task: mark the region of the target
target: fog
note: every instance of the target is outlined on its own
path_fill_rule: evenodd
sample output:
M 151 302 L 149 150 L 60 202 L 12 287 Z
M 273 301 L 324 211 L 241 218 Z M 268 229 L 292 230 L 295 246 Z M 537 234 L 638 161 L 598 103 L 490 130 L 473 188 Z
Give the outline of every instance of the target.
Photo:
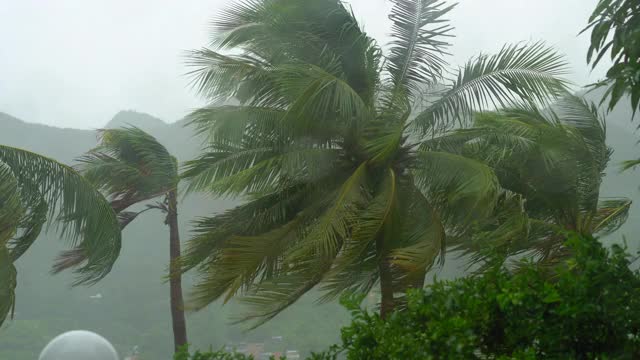
M 61 0 L 53 1 L 31 0 L 0 0 L 0 110 L 27 121 L 63 127 L 93 129 L 103 126 L 120 110 L 136 110 L 149 113 L 169 122 L 176 121 L 201 102 L 188 87 L 188 80 L 185 76 L 184 51 L 206 45 L 209 37 L 208 24 L 218 11 L 228 4 L 229 0 L 154 1 L 148 0 Z M 585 59 L 589 36 L 577 36 L 595 5 L 596 0 L 462 0 L 450 16 L 457 36 L 453 41 L 451 64 L 458 65 L 482 51 L 496 51 L 505 43 L 532 40 L 544 40 L 564 52 L 573 70 L 567 77 L 579 86 L 598 80 L 604 74 L 601 69 L 591 73 Z M 387 44 L 388 24 L 387 18 L 390 0 L 351 0 L 354 11 L 368 32 L 382 44 Z

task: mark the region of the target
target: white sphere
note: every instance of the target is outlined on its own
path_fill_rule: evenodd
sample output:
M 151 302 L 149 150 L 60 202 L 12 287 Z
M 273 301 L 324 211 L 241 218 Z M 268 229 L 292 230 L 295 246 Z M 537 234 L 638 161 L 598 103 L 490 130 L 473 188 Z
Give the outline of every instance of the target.
M 78 330 L 66 332 L 60 335 L 55 338 L 44 348 L 39 357 L 39 360 L 118 360 L 118 356 L 116 350 L 106 339 L 99 335 L 89 331 Z

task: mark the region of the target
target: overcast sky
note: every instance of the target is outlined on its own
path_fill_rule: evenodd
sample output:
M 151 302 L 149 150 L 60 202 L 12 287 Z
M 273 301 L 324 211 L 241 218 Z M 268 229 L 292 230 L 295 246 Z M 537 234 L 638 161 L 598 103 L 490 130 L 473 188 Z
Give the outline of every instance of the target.
M 201 102 L 187 86 L 183 55 L 186 50 L 206 45 L 208 38 L 207 28 L 211 18 L 231 0 L 0 0 L 0 110 L 27 121 L 65 127 L 94 129 L 104 125 L 120 110 L 135 110 L 149 113 L 169 122 L 176 121 Z M 577 36 L 598 0 L 461 0 L 451 15 L 457 37 L 454 41 L 452 64 L 460 64 L 479 52 L 495 52 L 502 44 L 526 40 L 545 40 L 565 54 L 572 67 L 571 80 L 581 86 L 602 77 L 602 68 L 591 73 L 585 62 L 589 36 Z M 388 41 L 388 0 L 351 0 L 351 4 L 366 30 L 384 44 Z

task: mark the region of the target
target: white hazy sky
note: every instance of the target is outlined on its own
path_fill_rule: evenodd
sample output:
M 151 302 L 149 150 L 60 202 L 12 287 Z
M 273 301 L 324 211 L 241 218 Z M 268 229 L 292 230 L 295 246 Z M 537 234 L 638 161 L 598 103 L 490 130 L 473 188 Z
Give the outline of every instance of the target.
M 186 50 L 206 46 L 208 38 L 207 27 L 212 17 L 233 0 L 0 0 L 0 110 L 27 121 L 65 127 L 93 129 L 105 125 L 118 110 L 135 110 L 149 113 L 171 123 L 179 119 L 201 102 L 187 86 L 183 55 Z M 602 69 L 591 72 L 585 62 L 589 36 L 577 36 L 598 0 L 459 0 L 459 5 L 451 14 L 457 37 L 454 41 L 452 64 L 460 64 L 479 52 L 495 52 L 502 44 L 528 40 L 545 40 L 565 54 L 572 67 L 571 80 L 581 86 L 602 77 Z M 384 44 L 388 41 L 388 0 L 351 0 L 351 4 L 366 30 Z

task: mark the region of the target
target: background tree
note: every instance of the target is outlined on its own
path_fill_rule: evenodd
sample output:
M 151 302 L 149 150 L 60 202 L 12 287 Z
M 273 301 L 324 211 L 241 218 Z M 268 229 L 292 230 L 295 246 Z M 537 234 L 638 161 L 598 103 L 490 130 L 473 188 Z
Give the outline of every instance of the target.
M 190 241 L 184 257 L 184 271 L 198 266 L 202 276 L 193 300 L 197 308 L 223 297 L 226 301 L 240 292 L 253 311 L 245 318 L 265 322 L 317 285 L 325 293 L 324 300 L 331 299 L 346 291 L 368 292 L 379 282 L 381 293 L 380 311 L 383 317 L 392 311 L 407 288 L 423 285 L 425 274 L 444 251 L 447 237 L 465 232 L 471 223 L 491 213 L 499 191 L 498 180 L 491 168 L 478 161 L 457 154 L 426 149 L 421 144 L 470 119 L 473 111 L 523 98 L 541 102 L 565 90 L 565 82 L 559 78 L 566 66 L 559 55 L 541 43 L 506 46 L 495 55 L 481 55 L 471 60 L 448 82 L 445 57 L 452 28 L 444 17 L 453 7 L 435 0 L 396 0 L 391 13 L 393 39 L 386 54 L 360 27 L 351 11 L 340 1 L 253 0 L 236 3 L 223 12 L 214 23 L 217 50 L 203 49 L 191 53 L 194 85 L 213 104 L 192 113 L 191 124 L 208 139 L 204 155 L 188 163 L 184 174 L 190 181 L 190 190 L 203 190 L 216 195 L 245 196 L 245 204 L 196 223 L 196 236 Z M 240 102 L 239 106 L 215 106 L 230 97 Z M 233 55 L 222 54 L 225 49 L 234 49 Z
M 87 179 L 108 196 L 113 210 L 117 213 L 122 229 L 142 213 L 151 209 L 159 209 L 166 214 L 165 223 L 169 228 L 170 263 L 169 274 L 171 311 L 175 351 L 187 344 L 187 336 L 180 270 L 176 262 L 180 255 L 180 241 L 178 223 L 177 196 L 177 188 L 179 181 L 176 158 L 169 154 L 166 148 L 153 137 L 137 127 L 101 130 L 99 134 L 99 145 L 79 159 L 81 171 Z M 160 197 L 164 200 L 160 203 L 148 205 L 142 211 L 127 211 L 131 207 Z M 75 260 L 70 256 L 69 261 Z
M 75 255 L 75 261 L 70 263 L 63 261 L 69 253 L 64 253 L 55 264 L 55 272 L 72 267 L 77 275 L 74 285 L 95 283 L 109 273 L 120 252 L 121 242 L 121 235 L 116 216 L 105 199 L 94 187 L 72 168 L 40 155 L 16 148 L 0 145 L 0 326 L 15 307 L 15 289 L 17 285 L 17 273 L 14 264 L 30 247 L 46 227 L 47 221 L 57 222 L 60 236 L 68 239 L 74 248 L 71 252 Z
M 613 109 L 624 95 L 629 95 L 631 99 L 631 104 L 634 113 L 640 108 L 640 4 L 637 0 L 600 0 L 589 20 L 589 24 L 583 32 L 591 29 L 591 45 L 588 52 L 587 61 L 595 68 L 608 53 L 613 64 L 609 69 L 606 75 L 607 79 L 595 85 L 608 87 L 602 100 L 605 101 L 610 95 L 609 104 L 609 110 Z
M 624 198 L 600 198 L 600 187 L 612 152 L 606 143 L 606 130 L 605 119 L 596 105 L 574 96 L 567 96 L 559 101 L 552 107 L 543 110 L 529 104 L 523 104 L 492 113 L 478 114 L 473 128 L 457 130 L 428 144 L 435 150 L 448 151 L 482 161 L 490 166 L 497 174 L 502 189 L 495 215 L 486 220 L 473 235 L 473 241 L 463 238 L 449 242 L 458 250 L 462 249 L 476 261 L 498 248 L 506 257 L 527 253 L 542 262 L 553 263 L 569 255 L 563 241 L 563 232 L 572 231 L 588 237 L 594 235 L 604 236 L 616 230 L 626 221 L 631 204 L 631 200 Z

